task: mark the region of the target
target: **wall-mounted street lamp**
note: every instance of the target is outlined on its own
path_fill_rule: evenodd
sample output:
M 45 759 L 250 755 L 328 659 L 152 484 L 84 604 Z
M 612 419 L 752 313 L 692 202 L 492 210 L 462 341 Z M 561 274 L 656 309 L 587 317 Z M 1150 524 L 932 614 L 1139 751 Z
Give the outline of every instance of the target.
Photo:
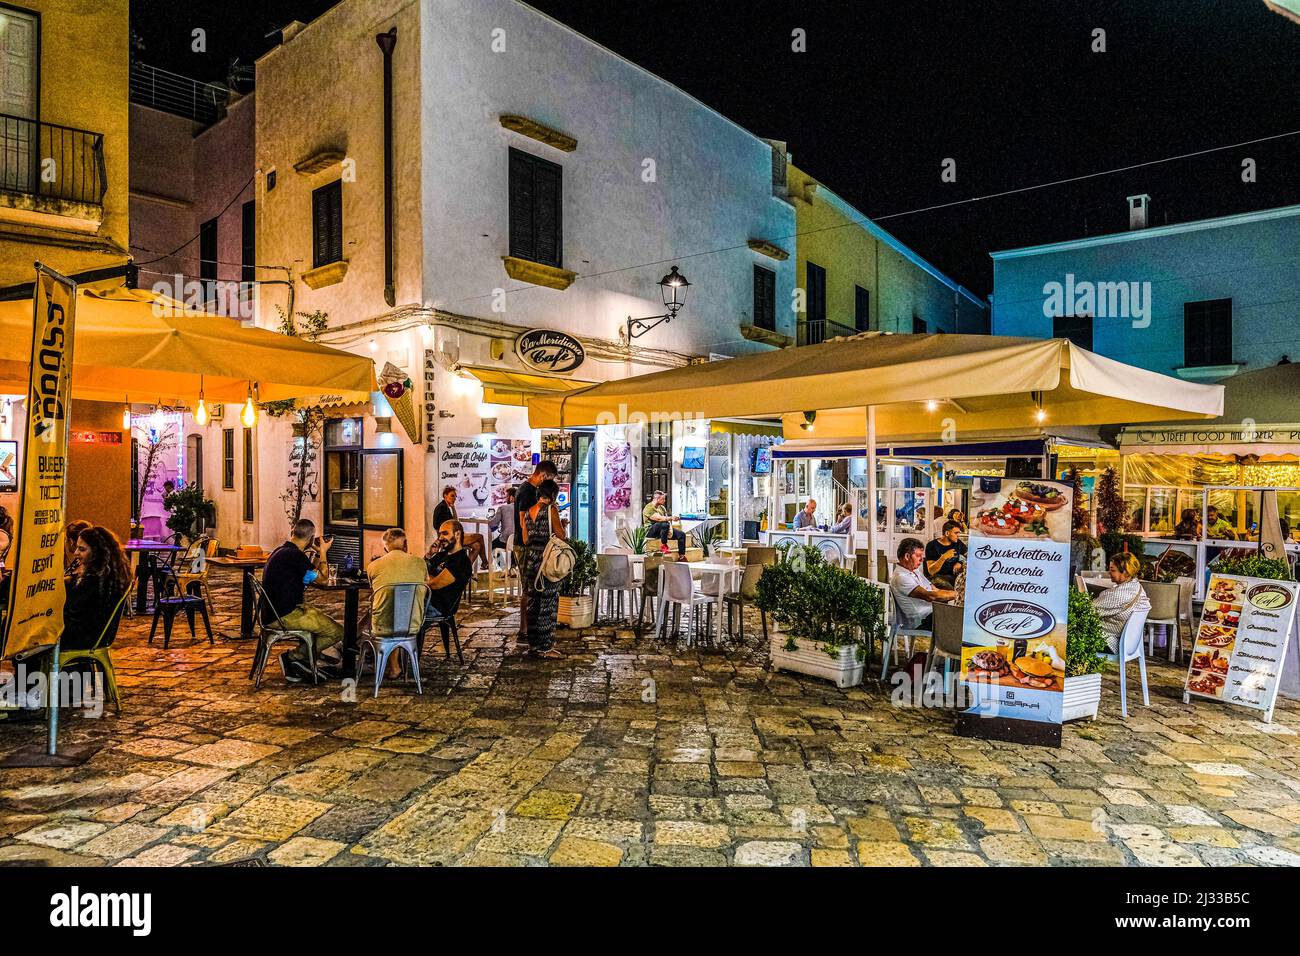
M 691 284 L 678 270 L 674 265 L 659 283 L 664 304 L 667 312 L 661 315 L 642 318 L 628 317 L 625 330 L 626 340 L 630 343 L 632 339 L 642 336 L 660 324 L 671 321 L 684 306 L 686 295 Z

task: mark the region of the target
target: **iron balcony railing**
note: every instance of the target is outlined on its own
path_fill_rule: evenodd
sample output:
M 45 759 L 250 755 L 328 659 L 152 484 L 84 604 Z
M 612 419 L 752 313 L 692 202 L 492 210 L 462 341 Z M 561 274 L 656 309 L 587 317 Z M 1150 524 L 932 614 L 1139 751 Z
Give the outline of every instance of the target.
M 17 193 L 83 203 L 101 204 L 106 187 L 106 174 L 102 134 L 46 122 L 0 113 L 0 190 Z
M 823 319 L 801 320 L 798 324 L 797 344 L 801 346 L 818 344 L 835 337 L 858 335 L 858 329 Z
M 190 119 L 206 126 L 214 123 L 224 115 L 230 94 L 226 87 L 203 82 L 138 62 L 132 65 L 129 81 L 129 94 L 131 102 Z

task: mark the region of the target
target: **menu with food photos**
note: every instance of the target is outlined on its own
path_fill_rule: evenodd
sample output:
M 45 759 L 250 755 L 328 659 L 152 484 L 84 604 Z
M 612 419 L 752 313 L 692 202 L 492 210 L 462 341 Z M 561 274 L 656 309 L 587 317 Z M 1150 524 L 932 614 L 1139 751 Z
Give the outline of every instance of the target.
M 1185 685 L 1184 701 L 1194 695 L 1265 711 L 1265 722 L 1271 719 L 1295 613 L 1300 583 L 1213 573 L 1207 586 L 1206 599 L 1196 633 Z
M 1067 644 L 1071 488 L 1058 482 L 980 477 L 971 492 L 971 519 L 964 587 L 961 678 L 970 698 L 969 706 L 959 714 L 958 734 L 977 736 L 1060 746 Z

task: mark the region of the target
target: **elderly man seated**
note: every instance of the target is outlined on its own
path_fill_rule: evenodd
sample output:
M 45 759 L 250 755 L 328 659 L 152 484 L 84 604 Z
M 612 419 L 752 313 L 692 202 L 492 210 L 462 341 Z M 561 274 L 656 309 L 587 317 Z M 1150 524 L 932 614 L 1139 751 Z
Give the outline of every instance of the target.
M 904 627 L 929 631 L 932 627 L 933 602 L 945 603 L 953 601 L 956 595 L 954 591 L 933 587 L 926 576 L 924 567 L 925 545 L 918 539 L 908 537 L 901 542 L 897 550 L 898 563 L 890 577 L 890 586 L 898 617 Z
M 425 610 L 422 603 L 411 612 L 414 620 L 393 622 L 392 586 L 403 584 L 426 584 L 427 570 L 424 558 L 409 553 L 407 536 L 403 528 L 390 528 L 383 533 L 385 554 L 371 561 L 366 569 L 373 595 L 371 614 L 371 629 L 377 634 L 385 634 L 410 626 L 417 630 L 423 620 Z M 399 657 L 395 655 L 389 659 L 387 676 L 395 678 L 400 669 Z

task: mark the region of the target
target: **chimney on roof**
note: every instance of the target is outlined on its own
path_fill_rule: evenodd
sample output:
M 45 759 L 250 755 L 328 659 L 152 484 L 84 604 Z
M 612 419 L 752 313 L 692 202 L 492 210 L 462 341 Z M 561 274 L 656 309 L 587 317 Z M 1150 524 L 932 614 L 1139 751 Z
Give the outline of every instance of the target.
M 281 28 L 281 43 L 287 43 L 299 32 L 307 25 L 301 21 L 294 20 Z
M 1146 228 L 1148 224 L 1148 208 L 1151 196 L 1145 194 L 1127 197 L 1129 212 L 1129 230 L 1138 230 Z

